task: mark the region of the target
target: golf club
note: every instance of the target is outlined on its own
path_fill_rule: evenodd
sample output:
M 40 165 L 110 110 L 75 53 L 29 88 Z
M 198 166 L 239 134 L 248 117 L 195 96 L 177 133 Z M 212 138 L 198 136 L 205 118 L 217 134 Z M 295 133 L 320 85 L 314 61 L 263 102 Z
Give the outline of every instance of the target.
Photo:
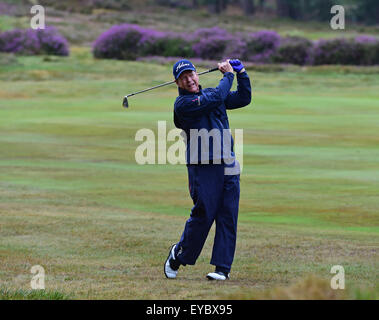
M 168 85 L 175 83 L 175 80 L 173 80 L 159 85 L 142 90 L 137 92 L 126 95 L 123 100 L 123 106 L 126 108 L 130 107 L 129 106 L 128 101 L 128 97 L 145 92 L 151 90 Z M 213 72 L 219 70 L 218 68 L 214 68 L 200 73 L 197 75 L 207 74 L 205 73 Z

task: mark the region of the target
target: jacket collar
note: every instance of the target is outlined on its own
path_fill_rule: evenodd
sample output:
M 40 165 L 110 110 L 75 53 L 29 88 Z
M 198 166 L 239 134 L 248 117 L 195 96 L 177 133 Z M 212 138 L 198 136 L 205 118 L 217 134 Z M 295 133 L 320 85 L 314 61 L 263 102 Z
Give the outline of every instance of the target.
M 192 93 L 186 90 L 179 87 L 178 86 L 179 95 L 192 95 L 195 93 Z M 200 84 L 199 87 L 199 92 L 195 94 L 202 94 L 202 88 Z

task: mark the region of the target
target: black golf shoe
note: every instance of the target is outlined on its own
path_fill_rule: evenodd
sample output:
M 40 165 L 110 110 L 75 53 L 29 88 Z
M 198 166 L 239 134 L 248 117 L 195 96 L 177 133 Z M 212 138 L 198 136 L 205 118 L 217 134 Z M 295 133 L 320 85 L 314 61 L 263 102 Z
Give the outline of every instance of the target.
M 225 273 L 220 271 L 216 271 L 211 273 L 210 273 L 206 276 L 208 280 L 214 280 L 225 281 L 225 280 L 229 279 L 229 273 Z
M 174 244 L 170 249 L 169 255 L 168 256 L 165 262 L 164 267 L 164 273 L 167 278 L 172 279 L 176 278 L 180 264 L 176 259 L 175 256 L 175 250 L 176 244 Z

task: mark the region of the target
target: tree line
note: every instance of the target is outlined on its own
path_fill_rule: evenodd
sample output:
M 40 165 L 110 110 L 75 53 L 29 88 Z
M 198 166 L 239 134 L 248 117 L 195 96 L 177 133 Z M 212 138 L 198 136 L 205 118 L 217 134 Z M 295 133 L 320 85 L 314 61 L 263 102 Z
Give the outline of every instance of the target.
M 74 8 L 102 8 L 122 10 L 131 10 L 137 6 L 147 6 L 150 4 L 155 4 L 161 6 L 178 7 L 191 10 L 197 10 L 206 8 L 210 14 L 221 14 L 229 8 L 233 6 L 239 8 L 242 14 L 252 17 L 257 14 L 263 14 L 271 17 L 276 16 L 280 18 L 302 21 L 326 21 L 331 19 L 331 7 L 336 4 L 344 6 L 345 10 L 345 20 L 348 21 L 369 24 L 379 24 L 379 0 L 273 0 L 145 0 L 143 1 L 129 0 L 39 0 L 38 4 L 53 6 L 62 9 L 68 8 L 75 11 Z M 36 0 L 18 0 L 22 3 L 34 3 Z
M 281 18 L 286 18 L 294 20 L 310 20 L 323 21 L 330 20 L 331 16 L 330 9 L 334 4 L 338 4 L 344 6 L 346 15 L 346 20 L 356 22 L 371 24 L 379 24 L 379 0 L 341 0 L 337 3 L 332 0 L 186 0 L 154 0 L 158 5 L 166 5 L 174 7 L 184 7 L 190 9 L 198 9 L 205 6 L 210 14 L 221 14 L 230 6 L 236 6 L 240 8 L 244 15 L 253 16 L 258 13 L 270 12 Z

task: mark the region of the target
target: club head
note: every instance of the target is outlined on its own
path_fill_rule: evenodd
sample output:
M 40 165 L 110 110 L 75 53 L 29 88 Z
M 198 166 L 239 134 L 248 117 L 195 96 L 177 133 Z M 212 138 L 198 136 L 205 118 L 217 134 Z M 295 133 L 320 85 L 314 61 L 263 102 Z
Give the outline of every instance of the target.
M 129 107 L 128 102 L 127 96 L 125 96 L 123 100 L 123 106 L 124 108 L 128 108 Z

